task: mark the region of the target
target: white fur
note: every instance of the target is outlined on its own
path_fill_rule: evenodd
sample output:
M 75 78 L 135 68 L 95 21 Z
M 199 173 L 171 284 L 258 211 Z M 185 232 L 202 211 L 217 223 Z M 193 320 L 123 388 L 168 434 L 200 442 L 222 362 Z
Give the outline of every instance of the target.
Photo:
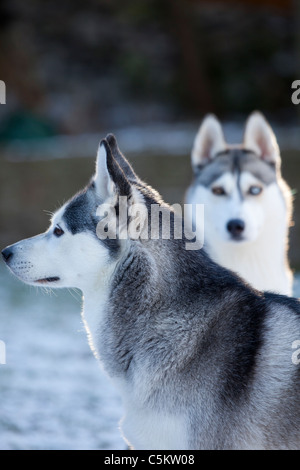
M 13 259 L 9 266 L 15 275 L 25 282 L 36 286 L 36 280 L 45 278 L 57 276 L 61 279 L 50 285 L 50 287 L 76 287 L 84 291 L 86 284 L 91 284 L 91 279 L 95 278 L 95 281 L 99 275 L 99 268 L 94 262 L 96 255 L 104 269 L 108 265 L 109 257 L 107 251 L 92 234 L 86 233 L 71 234 L 67 229 L 62 219 L 64 208 L 63 206 L 53 218 L 49 229 L 44 233 L 22 241 L 15 245 L 15 251 L 17 255 Z M 60 237 L 56 237 L 52 232 L 57 224 L 65 231 L 64 235 Z
M 124 437 L 128 444 L 136 450 L 169 450 L 167 449 L 178 450 L 188 448 L 188 444 L 187 437 L 185 433 L 186 425 L 187 420 L 182 417 L 163 413 L 157 413 L 152 410 L 147 411 L 145 408 L 138 408 L 135 403 L 131 403 L 127 408 L 130 412 L 126 415 L 121 422 L 121 426 Z
M 96 167 L 96 172 L 94 178 L 97 187 L 97 191 L 100 196 L 105 200 L 109 195 L 113 195 L 114 191 L 114 185 L 109 175 L 107 167 L 107 162 L 106 151 L 104 145 L 100 143 L 97 154 Z
M 260 156 L 264 160 L 275 163 L 280 163 L 280 154 L 278 144 L 275 136 L 270 126 L 265 119 L 262 114 L 258 112 L 253 112 L 250 116 L 247 122 L 244 137 L 244 144 L 246 148 L 252 150 Z
M 256 196 L 246 195 L 251 185 L 263 186 L 261 182 L 248 172 L 241 173 L 240 183 L 243 199 L 239 194 L 236 175 L 229 173 L 224 174 L 208 188 L 199 185 L 187 192 L 187 203 L 194 204 L 204 204 L 205 222 L 204 230 L 205 236 L 205 247 L 211 257 L 218 263 L 236 272 L 257 289 L 275 291 L 282 294 L 292 295 L 292 274 L 287 263 L 288 231 L 291 221 L 291 211 L 292 201 L 289 188 L 282 179 L 280 173 L 280 154 L 276 138 L 271 128 L 263 116 L 256 111 L 249 118 L 246 124 L 243 147 L 253 151 L 265 161 L 274 163 L 277 168 L 277 182 L 265 187 L 260 195 Z M 220 124 L 215 117 L 210 116 L 204 120 L 195 139 L 192 155 L 192 166 L 208 163 L 208 158 L 213 159 L 217 150 L 226 149 L 226 145 Z M 233 219 L 241 219 L 245 222 L 244 241 L 235 241 L 230 239 L 230 235 L 226 227 L 228 222 Z M 214 195 L 211 190 L 215 186 L 222 186 L 226 192 L 225 196 Z
M 205 163 L 214 157 L 215 154 L 225 149 L 226 145 L 223 134 L 222 128 L 219 122 L 213 115 L 209 115 L 203 122 L 196 136 L 193 147 L 192 152 L 192 164 L 195 166 Z
M 246 196 L 248 190 L 251 185 L 261 185 L 261 183 L 249 173 L 242 174 L 240 184 L 242 191 L 244 188 L 245 199 L 241 201 L 241 196 L 237 184 L 237 175 L 228 172 L 224 174 L 213 183 L 212 187 L 222 186 L 226 192 L 226 196 L 217 196 L 212 193 L 211 189 L 208 190 L 200 186 L 196 190 L 193 199 L 203 201 L 205 210 L 205 224 L 206 240 L 209 245 L 213 244 L 211 237 L 220 238 L 220 241 L 226 241 L 231 242 L 231 237 L 226 227 L 228 222 L 232 219 L 241 219 L 245 221 L 246 225 L 244 234 L 245 242 L 233 243 L 237 245 L 251 242 L 257 239 L 262 229 L 265 222 L 265 203 L 268 199 L 266 193 L 263 192 L 261 196 L 254 197 L 252 196 Z M 210 208 L 213 207 L 213 212 Z
M 246 198 L 243 202 L 239 198 L 236 187 L 228 197 L 214 196 L 211 191 L 202 186 L 198 186 L 192 198 L 187 201 L 194 204 L 200 201 L 204 204 L 204 217 L 205 246 L 210 256 L 221 265 L 236 272 L 257 289 L 262 290 L 269 290 L 284 294 L 291 295 L 291 275 L 285 263 L 286 241 L 286 209 L 282 195 L 277 184 L 272 184 L 259 196 Z M 229 234 L 226 229 L 227 221 L 238 217 L 245 221 L 245 240 L 238 242 L 230 240 Z M 250 175 L 243 175 L 246 180 Z M 232 176 L 226 175 L 229 181 Z
M 102 324 L 105 319 L 106 308 L 109 296 L 109 288 L 112 275 L 116 265 L 113 263 L 109 266 L 98 269 L 98 275 L 90 279 L 90 285 L 88 281 L 83 289 L 83 307 L 81 315 L 88 337 L 88 343 L 95 356 L 98 360 L 100 359 L 97 350 L 97 345 L 101 338 Z

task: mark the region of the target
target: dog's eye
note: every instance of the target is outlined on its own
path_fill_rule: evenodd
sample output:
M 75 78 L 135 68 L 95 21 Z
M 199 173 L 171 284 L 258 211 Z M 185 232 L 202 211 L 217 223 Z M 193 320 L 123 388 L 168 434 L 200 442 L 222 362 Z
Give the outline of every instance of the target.
M 254 185 L 249 188 L 249 194 L 256 196 L 257 195 L 261 194 L 261 193 L 263 189 L 261 186 L 258 186 Z
M 60 228 L 62 227 L 57 226 L 55 227 L 53 232 L 56 237 L 59 237 L 63 235 L 64 233 L 64 231 Z
M 225 195 L 226 195 L 226 194 L 225 190 L 221 187 L 216 187 L 218 186 L 212 188 L 213 195 L 214 194 L 220 196 Z

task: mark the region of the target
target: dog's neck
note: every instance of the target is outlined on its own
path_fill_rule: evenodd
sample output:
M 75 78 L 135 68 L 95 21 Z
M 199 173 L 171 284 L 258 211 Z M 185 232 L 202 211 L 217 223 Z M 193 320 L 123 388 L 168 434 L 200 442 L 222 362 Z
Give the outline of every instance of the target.
M 153 321 L 157 322 L 157 315 L 163 314 L 161 320 L 168 325 L 170 312 L 176 317 L 178 314 L 178 322 L 182 321 L 182 312 L 185 308 L 186 298 L 191 302 L 199 302 L 200 292 L 203 297 L 203 304 L 209 303 L 209 296 L 205 294 L 204 289 L 205 282 L 202 277 L 211 284 L 214 279 L 222 268 L 218 267 L 202 252 L 189 252 L 185 250 L 182 240 L 150 240 L 142 243 L 132 242 L 135 247 L 118 260 L 109 273 L 100 272 L 98 278 L 83 291 L 83 309 L 82 316 L 89 338 L 89 343 L 97 358 L 102 360 L 109 375 L 115 377 L 123 376 L 128 366 L 130 348 L 126 344 L 135 330 L 135 341 L 144 334 L 145 329 L 150 327 Z M 206 315 L 202 322 L 209 322 L 210 318 Z M 198 319 L 198 324 L 203 320 Z M 114 344 L 118 344 L 117 350 Z

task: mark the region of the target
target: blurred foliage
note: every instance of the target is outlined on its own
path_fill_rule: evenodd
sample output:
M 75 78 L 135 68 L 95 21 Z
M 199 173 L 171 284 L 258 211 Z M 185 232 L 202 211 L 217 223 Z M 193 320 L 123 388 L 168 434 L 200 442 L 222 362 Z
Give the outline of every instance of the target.
M 295 118 L 296 110 L 290 103 L 290 87 L 299 69 L 296 46 L 298 28 L 293 7 L 296 3 L 287 2 L 282 10 L 268 2 L 256 2 L 169 0 L 149 0 L 142 2 L 138 0 L 74 0 L 45 2 L 41 0 L 29 0 L 25 3 L 20 0 L 2 0 L 0 7 L 0 78 L 7 82 L 8 98 L 5 110 L 1 108 L 0 125 L 9 113 L 30 112 L 55 124 L 57 132 L 72 133 L 96 130 L 108 125 L 114 126 L 133 125 L 157 120 L 200 119 L 204 113 L 213 112 L 223 117 L 249 113 L 254 108 L 259 108 L 283 121 Z
M 194 120 L 199 123 L 205 113 L 214 112 L 222 119 L 243 120 L 255 108 L 263 111 L 273 124 L 290 124 L 297 118 L 298 108 L 291 104 L 291 84 L 300 75 L 300 0 L 249 0 L 245 1 L 183 0 L 71 0 L 46 2 L 41 0 L 2 0 L 0 4 L 0 79 L 6 81 L 7 104 L 0 107 L 0 142 L 53 136 L 57 134 L 80 134 L 115 130 L 124 126 L 136 126 L 156 122 L 169 124 Z M 81 176 L 92 174 L 94 163 L 85 159 L 34 163 L 24 162 L 16 164 L 4 161 L 1 155 L 0 233 L 4 236 L 3 245 L 45 229 L 45 213 L 38 227 L 34 225 L 40 207 L 52 210 L 53 188 L 59 200 L 58 205 L 81 186 Z M 135 163 L 142 176 L 160 190 L 168 202 L 181 202 L 190 178 L 189 157 L 177 158 L 175 167 L 171 157 L 145 159 L 142 155 Z M 287 167 L 287 181 L 295 188 L 299 188 L 298 155 L 289 154 L 282 161 Z M 294 265 L 300 267 L 299 230 L 296 225 L 291 238 Z M 67 184 L 60 174 L 70 174 Z
M 9 141 L 19 139 L 27 139 L 32 138 L 37 139 L 54 136 L 57 134 L 55 127 L 49 122 L 44 119 L 29 112 L 20 111 L 12 114 L 8 116 L 6 120 L 2 124 L 0 130 L 0 141 Z

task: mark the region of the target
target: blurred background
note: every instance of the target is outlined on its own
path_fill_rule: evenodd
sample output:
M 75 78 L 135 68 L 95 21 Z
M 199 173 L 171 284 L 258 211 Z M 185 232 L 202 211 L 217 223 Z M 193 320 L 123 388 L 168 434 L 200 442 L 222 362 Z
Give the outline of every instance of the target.
M 300 77 L 300 0 L 209 0 L 88 0 L 82 1 L 2 0 L 0 6 L 0 79 L 6 83 L 6 104 L 0 105 L 0 248 L 45 230 L 49 217 L 46 211 L 53 211 L 87 182 L 94 170 L 94 160 L 99 141 L 110 131 L 115 134 L 123 151 L 141 177 L 160 191 L 167 203 L 182 202 L 191 177 L 190 152 L 195 134 L 204 115 L 212 112 L 222 119 L 228 142 L 241 142 L 246 118 L 256 108 L 264 113 L 275 131 L 281 150 L 283 175 L 295 193 L 294 225 L 290 238 L 290 257 L 292 268 L 297 272 L 300 268 L 300 204 L 297 193 L 300 187 L 300 107 L 291 103 L 291 83 Z M 91 355 L 80 318 L 80 292 L 56 292 L 52 294 L 24 286 L 10 276 L 0 263 L 0 338 L 7 344 L 7 365 L 0 365 L 0 449 L 102 449 L 125 448 L 117 427 L 123 409 L 119 397 Z

